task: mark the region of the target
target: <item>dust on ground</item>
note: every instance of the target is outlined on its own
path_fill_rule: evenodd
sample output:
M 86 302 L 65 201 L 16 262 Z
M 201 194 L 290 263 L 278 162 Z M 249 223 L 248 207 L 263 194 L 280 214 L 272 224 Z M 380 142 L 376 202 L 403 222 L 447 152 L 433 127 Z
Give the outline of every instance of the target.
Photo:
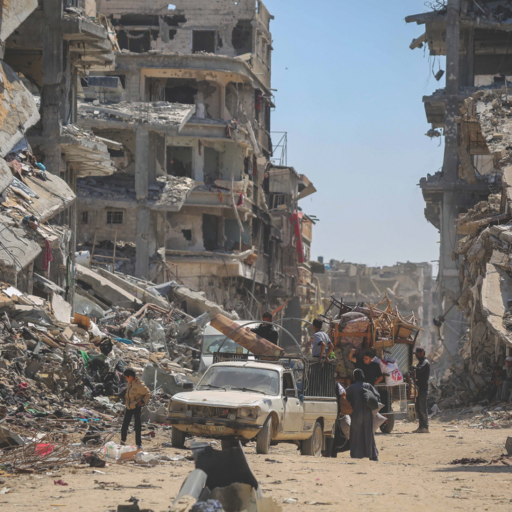
M 388 511 L 392 508 L 403 511 L 433 511 L 445 509 L 507 511 L 512 509 L 512 467 L 504 464 L 462 466 L 449 464 L 452 460 L 465 457 L 492 460 L 503 454 L 506 438 L 512 435 L 512 429 L 474 429 L 450 416 L 431 422 L 431 434 L 411 434 L 417 425 L 408 422 L 398 423 L 391 434 L 377 434 L 376 439 L 380 454 L 380 462 L 350 459 L 349 453 L 338 454 L 338 458 L 323 458 L 301 457 L 295 445 L 283 444 L 271 447 L 269 455 L 256 455 L 254 442 L 245 447 L 249 464 L 260 484 L 265 496 L 271 496 L 286 510 L 297 512 L 355 510 Z M 167 511 L 185 478 L 194 468 L 194 461 L 183 459 L 152 467 L 141 467 L 133 463 L 113 464 L 98 470 L 92 468 L 68 469 L 43 475 L 0 476 L 0 488 L 10 488 L 12 492 L 0 495 L 0 510 L 49 511 L 110 511 L 133 496 L 141 499 L 140 507 L 159 512 Z M 170 431 L 161 430 L 152 441 L 145 441 L 144 448 L 148 450 L 160 450 L 172 457 L 189 456 L 191 451 L 160 447 L 162 442 L 170 443 Z M 56 480 L 63 480 L 68 486 L 54 485 Z M 153 487 L 145 489 L 137 488 L 140 484 Z

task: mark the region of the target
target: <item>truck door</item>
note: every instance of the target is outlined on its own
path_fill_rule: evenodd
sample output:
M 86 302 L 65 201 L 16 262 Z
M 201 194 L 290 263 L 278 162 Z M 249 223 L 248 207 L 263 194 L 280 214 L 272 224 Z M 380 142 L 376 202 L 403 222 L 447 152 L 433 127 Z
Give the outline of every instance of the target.
M 302 429 L 303 406 L 298 397 L 297 391 L 292 374 L 291 372 L 284 372 L 283 375 L 282 390 L 284 410 L 283 432 L 300 432 Z M 294 389 L 294 396 L 286 396 L 286 390 Z

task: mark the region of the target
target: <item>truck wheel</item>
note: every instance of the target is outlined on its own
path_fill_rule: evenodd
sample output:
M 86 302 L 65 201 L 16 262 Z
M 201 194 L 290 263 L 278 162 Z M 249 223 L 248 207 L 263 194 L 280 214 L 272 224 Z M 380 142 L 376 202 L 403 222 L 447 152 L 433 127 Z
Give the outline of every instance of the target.
M 184 448 L 185 441 L 186 437 L 186 433 L 181 431 L 176 428 L 173 427 L 171 430 L 171 443 L 174 448 Z
M 265 423 L 263 427 L 256 437 L 256 454 L 268 454 L 270 447 L 272 439 L 271 440 L 272 434 L 272 418 L 273 417 L 269 416 Z
M 394 415 L 389 415 L 385 417 L 387 417 L 387 421 L 380 426 L 380 429 L 382 433 L 391 433 L 394 427 L 394 421 L 395 423 Z
M 321 424 L 318 422 L 316 422 L 313 431 L 312 436 L 308 439 L 301 442 L 301 455 L 309 456 L 320 457 L 321 455 L 323 444 L 323 430 Z
M 221 449 L 224 450 L 225 450 L 239 446 L 239 441 L 233 440 L 221 440 Z

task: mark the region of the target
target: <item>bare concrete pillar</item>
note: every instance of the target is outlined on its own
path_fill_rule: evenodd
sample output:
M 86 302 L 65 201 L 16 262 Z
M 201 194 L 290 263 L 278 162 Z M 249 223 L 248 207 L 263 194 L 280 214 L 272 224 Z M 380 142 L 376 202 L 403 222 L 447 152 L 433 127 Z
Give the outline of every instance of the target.
M 150 152 L 149 135 L 148 129 L 140 125 L 136 130 L 136 143 L 135 166 L 135 187 L 137 200 L 146 200 L 148 193 L 149 169 Z
M 440 259 L 441 289 L 441 311 L 446 311 L 460 295 L 457 262 L 452 260 L 452 251 L 457 248 L 458 237 L 455 227 L 455 221 L 458 215 L 459 194 L 454 191 L 454 185 L 458 179 L 458 164 L 459 125 L 456 119 L 460 115 L 459 110 L 460 65 L 461 61 L 460 50 L 460 0 L 448 0 L 447 7 L 447 27 L 446 34 L 447 54 L 446 59 L 445 118 L 445 147 L 443 167 L 443 179 L 445 186 L 441 208 L 441 236 Z M 456 355 L 463 328 L 463 314 L 453 307 L 446 319 L 444 329 L 444 341 L 452 355 Z
M 156 184 L 157 172 L 157 145 L 158 133 L 152 130 L 149 134 L 149 149 L 148 172 L 148 184 Z
M 43 36 L 42 63 L 43 72 L 41 100 L 42 135 L 45 140 L 43 146 L 43 161 L 48 171 L 54 174 L 60 174 L 61 162 L 60 135 L 61 131 L 61 103 L 62 99 L 61 88 L 64 54 L 61 26 L 62 10 L 62 0 L 43 0 L 44 23 Z
M 137 218 L 136 252 L 135 276 L 141 278 L 147 278 L 149 274 L 149 248 L 150 226 L 150 210 L 144 207 L 139 210 Z

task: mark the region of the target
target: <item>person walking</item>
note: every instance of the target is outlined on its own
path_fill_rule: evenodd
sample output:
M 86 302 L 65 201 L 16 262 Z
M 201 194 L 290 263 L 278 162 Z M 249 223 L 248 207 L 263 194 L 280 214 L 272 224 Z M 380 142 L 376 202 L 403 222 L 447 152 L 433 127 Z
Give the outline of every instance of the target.
M 136 441 L 137 448 L 142 449 L 141 430 L 141 408 L 149 402 L 150 395 L 150 391 L 141 379 L 142 378 L 136 376 L 135 370 L 131 369 L 125 369 L 124 374 L 128 383 L 125 394 L 125 403 L 126 409 L 121 431 L 121 445 L 125 445 L 127 437 L 128 429 L 133 416 Z
M 353 409 L 351 417 L 350 432 L 350 450 L 351 458 L 368 458 L 373 461 L 378 461 L 378 452 L 375 441 L 373 425 L 373 412 L 367 405 L 364 397 L 365 391 L 371 391 L 379 401 L 381 396 L 372 385 L 366 382 L 364 372 L 360 369 L 356 369 L 353 374 L 355 382 L 347 388 L 346 396 Z
M 429 386 L 430 370 L 430 362 L 426 359 L 425 350 L 421 347 L 416 347 L 415 352 L 418 363 L 414 368 L 416 371 L 416 382 L 417 392 L 415 408 L 419 421 L 419 427 L 412 433 L 429 433 L 428 405 L 427 404 Z

